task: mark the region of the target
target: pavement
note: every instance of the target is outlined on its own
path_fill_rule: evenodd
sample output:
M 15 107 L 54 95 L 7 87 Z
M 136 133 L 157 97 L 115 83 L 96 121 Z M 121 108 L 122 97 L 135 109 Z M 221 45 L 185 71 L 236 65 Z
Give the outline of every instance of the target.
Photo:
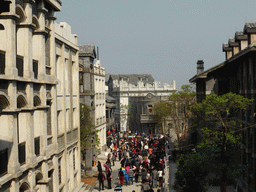
M 122 168 L 121 167 L 121 165 L 119 161 L 115 161 L 115 166 L 112 166 L 112 180 L 111 185 L 112 189 L 107 189 L 108 185 L 107 180 L 104 181 L 104 192 L 114 192 L 114 187 L 120 182 L 118 178 L 118 169 Z M 133 183 L 134 184 L 125 186 L 127 185 L 126 184 L 124 180 L 124 184 L 122 187 L 122 192 L 133 192 L 131 191 L 135 190 L 135 192 L 141 192 L 141 187 L 140 176 L 139 178 L 139 182 L 137 183 L 133 182 Z M 99 183 L 97 179 L 93 186 L 89 189 L 88 189 L 84 192 L 98 192 L 99 190 Z M 107 158 L 104 154 L 100 154 L 97 160 L 101 161 L 102 165 L 106 162 Z M 159 189 L 163 192 L 165 191 L 164 188 L 163 188 L 157 187 L 159 188 L 154 188 L 154 191 L 157 192 L 157 189 Z M 97 171 L 97 167 L 93 167 L 93 171 Z M 104 171 L 104 166 L 103 169 Z

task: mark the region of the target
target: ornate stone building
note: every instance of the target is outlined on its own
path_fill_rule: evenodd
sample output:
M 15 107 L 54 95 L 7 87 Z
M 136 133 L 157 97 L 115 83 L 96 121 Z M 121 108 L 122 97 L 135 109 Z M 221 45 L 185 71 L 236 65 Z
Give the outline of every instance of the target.
M 95 45 L 83 45 L 79 46 L 80 50 L 79 52 L 80 74 L 80 102 L 87 104 L 91 109 L 91 116 L 96 130 L 99 130 L 98 135 L 100 142 L 100 149 L 106 145 L 106 117 L 105 94 L 105 68 L 101 67 L 99 57 L 94 64 L 94 60 L 96 56 L 95 49 Z
M 60 11 L 62 3 L 58 0 L 10 0 L 10 12 L 4 12 L 0 14 L 0 102 L 0 127 L 1 131 L 0 142 L 0 191 L 6 192 L 31 191 L 49 192 L 56 191 L 75 191 L 82 187 L 81 181 L 80 164 L 80 139 L 79 106 L 78 65 L 78 55 L 77 36 L 72 34 L 70 26 L 66 23 L 55 24 L 55 11 Z
M 234 38 L 230 38 L 228 42 L 223 44 L 223 50 L 226 55 L 226 60 L 223 62 L 209 69 L 204 71 L 203 62 L 201 61 L 197 62 L 197 68 L 198 70 L 196 75 L 190 79 L 190 82 L 196 83 L 196 89 L 198 102 L 201 102 L 208 94 L 213 93 L 221 95 L 230 92 L 236 93 L 248 98 L 254 98 L 254 101 L 252 105 L 248 110 L 240 112 L 240 116 L 238 117 L 247 126 L 242 132 L 242 140 L 241 151 L 237 152 L 241 154 L 241 165 L 248 165 L 248 169 L 244 170 L 240 177 L 236 179 L 238 191 L 249 192 L 256 192 L 256 132 L 255 128 L 256 118 L 255 114 L 256 110 L 256 69 L 255 65 L 256 61 L 256 23 L 246 23 L 243 31 L 236 31 Z
M 155 127 L 156 123 L 153 119 L 153 115 L 152 111 L 154 103 L 158 102 L 162 100 L 167 100 L 169 95 L 176 91 L 176 85 L 174 80 L 171 85 L 166 84 L 164 83 L 161 87 L 160 82 L 156 82 L 151 75 L 147 74 L 126 74 L 114 75 L 110 74 L 108 83 L 109 95 L 113 97 L 117 100 L 116 110 L 115 112 L 117 121 L 120 131 L 134 131 L 150 133 L 155 133 Z M 124 106 L 120 110 L 119 106 Z

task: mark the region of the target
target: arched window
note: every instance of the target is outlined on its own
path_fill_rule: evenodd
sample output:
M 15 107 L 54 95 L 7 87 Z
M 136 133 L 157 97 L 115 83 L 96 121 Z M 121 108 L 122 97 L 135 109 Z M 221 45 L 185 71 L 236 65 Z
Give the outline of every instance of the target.
M 17 108 L 21 108 L 26 106 L 27 104 L 27 100 L 26 102 L 25 96 L 24 96 L 20 94 L 17 98 Z
M 28 183 L 27 182 L 23 182 L 25 183 L 21 183 L 23 184 L 21 185 L 19 190 L 20 192 L 24 192 L 30 189 L 30 187 Z
M 39 96 L 37 95 L 35 95 L 33 99 L 34 104 L 35 108 L 36 106 L 40 106 L 41 105 L 41 101 Z
M 6 96 L 0 93 L 0 110 L 5 109 L 9 106 L 9 101 Z

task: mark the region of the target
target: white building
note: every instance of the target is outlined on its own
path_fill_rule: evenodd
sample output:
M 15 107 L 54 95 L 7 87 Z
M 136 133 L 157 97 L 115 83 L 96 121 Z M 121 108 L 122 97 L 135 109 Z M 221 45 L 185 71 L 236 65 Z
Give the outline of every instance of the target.
M 106 98 L 105 89 L 105 68 L 101 67 L 101 65 L 100 60 L 96 60 L 96 62 L 94 66 L 94 75 L 95 95 L 95 129 L 99 131 L 98 134 L 100 141 L 100 147 L 102 147 L 106 145 L 106 113 L 105 96 Z
M 111 73 L 108 81 L 109 91 L 109 95 L 117 99 L 116 113 L 116 118 L 119 124 L 120 131 L 130 131 L 149 132 L 154 133 L 155 123 L 153 120 L 152 110 L 154 103 L 158 102 L 162 100 L 167 100 L 169 95 L 176 91 L 176 84 L 174 80 L 171 85 L 165 84 L 165 83 L 161 86 L 160 82 L 155 81 L 150 74 L 120 74 L 116 75 Z M 130 112 L 127 111 L 130 107 Z M 130 113 L 131 115 L 127 114 Z
M 79 113 L 78 68 L 78 54 L 77 39 L 76 35 L 72 35 L 70 26 L 66 23 L 56 24 L 54 12 L 60 11 L 61 3 L 59 0 L 43 0 L 39 1 L 31 0 L 11 0 L 10 11 L 1 13 L 0 18 L 1 29 L 0 34 L 0 125 L 1 132 L 0 139 L 0 190 L 5 192 L 32 191 L 48 192 L 63 191 L 67 192 L 78 190 L 81 186 L 80 159 L 80 136 Z

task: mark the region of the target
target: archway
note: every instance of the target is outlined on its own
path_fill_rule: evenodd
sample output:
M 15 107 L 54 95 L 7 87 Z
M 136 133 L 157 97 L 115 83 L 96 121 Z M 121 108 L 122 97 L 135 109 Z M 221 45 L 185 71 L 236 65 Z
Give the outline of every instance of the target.
M 27 102 L 24 95 L 20 94 L 17 98 L 17 108 L 21 108 L 26 106 L 27 104 Z
M 9 104 L 10 104 L 8 98 L 4 95 L 0 93 L 0 111 L 4 109 L 8 108 Z
M 19 15 L 19 20 L 18 18 L 17 23 L 21 23 L 25 21 L 26 20 L 26 16 L 24 11 L 22 7 L 19 5 L 17 5 L 16 8 L 16 14 Z
M 21 192 L 25 192 L 30 189 L 30 187 L 28 183 L 26 182 L 22 183 L 22 185 L 20 187 L 19 191 Z
M 41 101 L 39 96 L 38 95 L 34 95 L 33 102 L 35 107 L 38 106 L 42 105 L 41 104 Z
M 35 26 L 35 30 L 39 29 L 40 27 L 39 21 L 37 17 L 34 15 L 32 17 L 32 22 Z

